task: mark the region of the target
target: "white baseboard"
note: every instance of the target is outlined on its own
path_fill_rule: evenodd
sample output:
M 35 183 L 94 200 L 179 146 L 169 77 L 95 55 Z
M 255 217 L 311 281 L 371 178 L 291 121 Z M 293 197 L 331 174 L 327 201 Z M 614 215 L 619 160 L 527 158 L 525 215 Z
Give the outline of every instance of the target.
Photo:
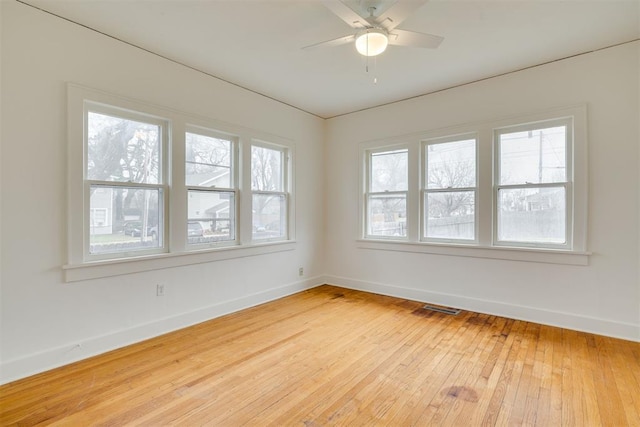
M 217 303 L 202 309 L 166 318 L 131 328 L 88 339 L 75 343 L 71 343 L 17 359 L 4 361 L 0 365 L 0 385 L 65 365 L 164 334 L 209 320 L 309 289 L 326 283 L 326 276 L 317 276 L 311 278 L 236 299 Z
M 540 309 L 462 296 L 401 287 L 335 276 L 318 276 L 240 298 L 222 302 L 191 312 L 163 319 L 150 323 L 92 338 L 76 343 L 71 343 L 17 359 L 1 362 L 0 367 L 0 385 L 78 361 L 151 338 L 247 308 L 319 286 L 325 283 L 351 289 L 443 305 L 483 313 L 559 327 L 640 342 L 640 325 L 611 321 L 597 318 Z
M 458 308 L 471 311 L 521 320 L 616 338 L 640 342 L 640 324 L 617 322 L 604 319 L 511 304 L 456 295 L 402 287 L 335 276 L 326 276 L 327 283 L 346 288 L 385 295 Z

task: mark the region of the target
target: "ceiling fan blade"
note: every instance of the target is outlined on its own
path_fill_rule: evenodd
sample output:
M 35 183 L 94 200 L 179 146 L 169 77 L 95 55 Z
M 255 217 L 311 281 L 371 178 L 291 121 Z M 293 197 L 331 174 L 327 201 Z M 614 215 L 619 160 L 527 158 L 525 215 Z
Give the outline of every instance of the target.
M 305 50 L 309 50 L 317 48 L 330 47 L 338 46 L 352 42 L 355 40 L 355 35 L 346 35 L 348 36 L 343 36 L 339 38 L 321 42 L 307 46 L 306 46 L 301 49 Z
M 410 31 L 395 29 L 389 35 L 389 45 L 396 45 L 412 47 L 436 49 L 444 39 L 443 37 L 435 35 Z
M 367 27 L 367 21 L 357 13 L 340 1 L 336 0 L 323 0 L 322 4 L 351 27 L 358 29 Z
M 406 19 L 415 11 L 427 2 L 429 0 L 399 0 L 392 6 L 378 17 L 376 19 L 377 23 L 389 31 L 395 28 Z

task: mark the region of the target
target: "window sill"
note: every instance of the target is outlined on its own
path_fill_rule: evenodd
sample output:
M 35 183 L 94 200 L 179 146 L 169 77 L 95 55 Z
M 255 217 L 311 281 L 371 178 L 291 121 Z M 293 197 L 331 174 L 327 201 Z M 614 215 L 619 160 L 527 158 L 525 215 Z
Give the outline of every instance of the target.
M 289 240 L 285 241 L 258 243 L 240 246 L 230 246 L 204 250 L 180 253 L 168 253 L 130 258 L 89 262 L 77 265 L 63 265 L 63 269 L 65 282 L 71 282 L 101 278 L 176 267 L 247 257 L 294 250 L 297 242 Z
M 457 244 L 439 244 L 419 242 L 407 242 L 380 240 L 361 239 L 356 241 L 358 249 L 379 250 L 431 254 L 450 256 L 497 259 L 504 260 L 545 263 L 570 265 L 585 266 L 589 265 L 590 252 L 544 249 L 476 246 Z

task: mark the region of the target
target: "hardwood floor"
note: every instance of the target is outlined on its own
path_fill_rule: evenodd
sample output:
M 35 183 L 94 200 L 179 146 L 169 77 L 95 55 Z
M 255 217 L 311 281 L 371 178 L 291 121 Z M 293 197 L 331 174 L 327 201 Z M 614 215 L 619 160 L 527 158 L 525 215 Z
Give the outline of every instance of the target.
M 328 286 L 324 286 L 201 324 L 0 387 L 0 425 L 184 425 L 188 426 L 291 425 L 409 425 L 482 426 L 505 425 L 571 426 L 640 426 L 640 344 L 520 321 L 468 312 L 453 316 L 423 310 L 420 303 Z

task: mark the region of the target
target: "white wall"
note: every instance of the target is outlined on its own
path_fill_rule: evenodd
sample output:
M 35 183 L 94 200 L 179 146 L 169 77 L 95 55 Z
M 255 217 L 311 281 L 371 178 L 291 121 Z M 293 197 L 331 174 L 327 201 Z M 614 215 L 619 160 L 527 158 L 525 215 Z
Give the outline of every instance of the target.
M 2 163 L 2 245 L 1 370 L 0 383 L 104 351 L 322 283 L 323 264 L 322 201 L 317 196 L 322 193 L 324 122 L 313 116 L 202 74 L 16 2 L 0 2 L 2 21 Z M 296 243 L 293 251 L 270 254 L 65 284 L 61 268 L 66 262 L 66 175 L 67 171 L 66 82 L 73 82 L 119 95 L 275 135 L 296 141 Z M 157 282 L 166 284 L 166 296 L 156 298 L 155 289 Z M 305 268 L 304 278 L 297 277 L 299 265 Z
M 411 298 L 631 339 L 640 340 L 640 286 L 638 266 L 639 191 L 639 62 L 640 42 L 636 42 L 394 104 L 332 119 L 327 122 L 327 166 L 326 189 L 330 205 L 327 209 L 327 269 L 330 283 L 355 288 Z M 589 171 L 588 250 L 593 251 L 589 267 L 374 250 L 358 248 L 359 143 L 454 126 L 518 116 L 582 103 L 588 105 Z
M 0 190 L 2 187 L 3 165 L 2 156 L 3 150 L 1 141 L 2 141 L 3 124 L 2 103 L 0 101 Z M 3 37 L 3 27 L 0 27 L 0 94 L 3 93 L 3 81 L 2 77 L 3 73 L 2 71 L 3 55 L 2 43 Z M 3 228 L 2 215 L 2 194 L 0 191 L 0 242 L 4 242 L 2 232 Z M 3 321 L 0 313 L 0 355 L 2 354 L 3 343 L 1 338 L 3 329 Z M 0 309 L 1 311 L 3 298 L 2 285 L 2 275 L 0 271 Z M 3 245 L 0 243 L 0 269 L 2 266 L 2 255 Z M 3 10 L 1 3 L 0 6 L 0 23 L 2 22 Z M 0 356 L 0 365 L 2 360 Z

